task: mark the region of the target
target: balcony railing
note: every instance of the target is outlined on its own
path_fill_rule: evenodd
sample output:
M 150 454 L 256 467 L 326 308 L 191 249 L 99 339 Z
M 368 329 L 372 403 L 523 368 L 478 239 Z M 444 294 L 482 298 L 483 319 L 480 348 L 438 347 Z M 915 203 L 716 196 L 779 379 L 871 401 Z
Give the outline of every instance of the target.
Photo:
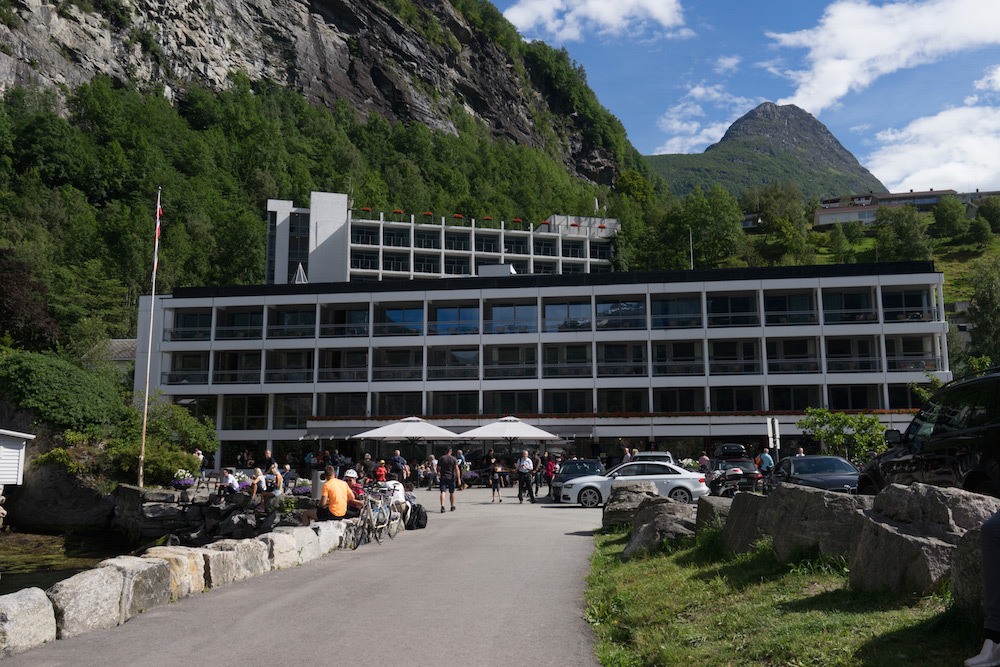
M 172 371 L 161 373 L 161 384 L 173 385 L 182 384 L 208 384 L 208 370 L 182 371 Z
M 216 370 L 213 375 L 213 383 L 220 384 L 256 384 L 260 383 L 261 375 L 261 370 L 256 370 L 231 371 L 223 370 Z
M 484 333 L 491 334 L 537 333 L 537 322 L 535 319 L 525 320 L 487 320 L 483 322 L 484 329 Z
M 653 373 L 657 376 L 697 376 L 704 375 L 704 365 L 701 359 L 692 361 L 679 361 L 655 362 L 653 366 Z
M 178 327 L 164 330 L 164 340 L 167 341 L 207 340 L 211 337 L 211 327 Z
M 827 357 L 827 372 L 877 372 L 881 371 L 881 361 L 879 357 L 831 358 Z
M 599 362 L 597 366 L 597 371 L 598 377 L 612 377 L 623 376 L 642 377 L 648 375 L 648 368 L 646 362 Z
M 815 324 L 818 322 L 818 317 L 816 312 L 811 310 L 799 311 L 769 311 L 765 312 L 765 323 L 768 325 L 779 326 L 792 325 Z
M 242 339 L 251 339 L 258 340 L 262 338 L 263 325 L 253 325 L 251 326 L 217 326 L 215 332 L 215 337 L 219 340 Z
M 691 328 L 698 328 L 702 327 L 702 319 L 700 314 L 673 314 L 669 315 L 654 315 L 652 318 L 652 329 L 658 329 Z
M 434 380 L 461 379 L 471 379 L 475 380 L 479 379 L 479 371 L 478 366 L 428 366 L 427 371 L 427 380 Z
M 626 315 L 598 316 L 597 323 L 597 329 L 605 331 L 612 330 L 646 329 L 647 325 L 646 315 L 642 314 L 636 315 Z
M 590 331 L 592 327 L 592 321 L 588 318 L 581 318 L 571 319 L 560 317 L 555 318 L 545 318 L 543 321 L 543 331 L 549 332 L 586 331 Z
M 884 319 L 886 323 L 908 321 L 915 321 L 920 322 L 933 321 L 936 315 L 935 310 L 931 308 L 884 308 Z
M 558 364 L 545 364 L 543 367 L 543 377 L 547 378 L 560 377 L 592 377 L 593 371 L 591 361 L 585 362 L 565 362 Z
M 887 358 L 887 369 L 890 371 L 902 371 L 906 372 L 913 371 L 935 371 L 939 369 L 939 361 L 937 357 L 931 355 L 927 356 L 893 356 Z
M 749 312 L 717 313 L 708 315 L 708 327 L 729 327 L 752 326 L 757 326 L 760 321 L 758 313 L 754 311 Z
M 312 369 L 267 369 L 265 372 L 265 382 L 270 383 L 311 383 L 313 378 L 313 373 Z
M 320 337 L 368 337 L 369 333 L 369 327 L 367 323 L 359 324 L 320 324 Z
M 268 338 L 304 338 L 315 337 L 316 333 L 316 328 L 315 324 L 303 324 L 299 325 L 269 325 L 267 328 L 267 334 Z
M 478 323 L 452 322 L 439 323 L 435 322 L 428 322 L 428 335 L 458 335 L 479 334 L 479 329 Z
M 709 371 L 711 375 L 742 375 L 759 374 L 761 371 L 761 364 L 760 360 L 718 360 L 709 362 Z
M 368 373 L 367 368 L 321 368 L 318 372 L 318 382 L 339 382 L 362 381 L 367 381 L 368 377 Z
M 403 380 L 422 380 L 422 369 L 409 367 L 377 367 L 373 369 L 373 380 L 378 381 Z
M 395 323 L 384 323 L 380 322 L 373 325 L 373 331 L 375 336 L 417 336 L 422 334 L 424 326 L 420 323 L 409 323 L 405 324 Z
M 850 309 L 824 310 L 824 324 L 843 324 L 863 322 L 876 322 L 878 319 L 876 312 L 870 308 L 865 308 L 861 309 Z
M 533 364 L 521 365 L 488 365 L 484 367 L 484 373 L 485 379 L 531 378 L 537 378 L 538 374 L 538 366 Z
M 768 360 L 768 373 L 776 374 L 815 373 L 820 371 L 820 362 L 818 358 L 808 358 L 804 359 L 794 359 Z

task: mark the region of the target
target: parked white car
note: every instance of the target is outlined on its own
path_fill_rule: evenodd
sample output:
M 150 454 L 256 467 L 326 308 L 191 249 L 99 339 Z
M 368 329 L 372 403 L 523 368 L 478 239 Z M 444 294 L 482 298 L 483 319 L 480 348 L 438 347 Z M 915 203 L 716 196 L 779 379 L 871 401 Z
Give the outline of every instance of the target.
M 652 481 L 656 486 L 660 495 L 679 502 L 689 503 L 709 493 L 704 474 L 685 470 L 675 465 L 657 461 L 636 461 L 622 464 L 602 475 L 590 475 L 573 479 L 563 484 L 560 501 L 570 503 L 578 503 L 586 507 L 597 507 L 605 503 L 610 495 L 612 484 L 616 481 Z

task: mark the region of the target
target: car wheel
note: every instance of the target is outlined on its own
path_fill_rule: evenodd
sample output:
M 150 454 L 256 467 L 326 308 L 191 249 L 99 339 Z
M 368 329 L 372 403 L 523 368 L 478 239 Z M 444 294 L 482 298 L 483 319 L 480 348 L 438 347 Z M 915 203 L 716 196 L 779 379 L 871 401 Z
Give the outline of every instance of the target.
M 692 495 L 690 491 L 682 487 L 678 487 L 673 489 L 668 493 L 668 497 L 672 500 L 679 503 L 690 503 L 692 500 Z
M 583 507 L 592 508 L 598 507 L 601 503 L 601 494 L 596 488 L 585 488 L 580 492 L 578 500 Z

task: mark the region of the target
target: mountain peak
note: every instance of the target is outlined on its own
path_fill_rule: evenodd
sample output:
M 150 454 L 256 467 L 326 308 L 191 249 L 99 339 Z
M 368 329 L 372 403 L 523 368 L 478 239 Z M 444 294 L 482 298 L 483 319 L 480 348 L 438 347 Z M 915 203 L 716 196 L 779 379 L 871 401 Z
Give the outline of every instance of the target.
M 717 181 L 734 194 L 766 184 L 786 181 L 794 183 L 807 197 L 858 192 L 885 192 L 886 188 L 847 150 L 821 122 L 804 110 L 794 105 L 778 105 L 772 102 L 764 102 L 735 121 L 717 144 L 710 145 L 702 155 L 653 156 L 647 159 L 656 171 L 665 176 L 674 194 L 684 194 L 696 185 L 705 189 Z

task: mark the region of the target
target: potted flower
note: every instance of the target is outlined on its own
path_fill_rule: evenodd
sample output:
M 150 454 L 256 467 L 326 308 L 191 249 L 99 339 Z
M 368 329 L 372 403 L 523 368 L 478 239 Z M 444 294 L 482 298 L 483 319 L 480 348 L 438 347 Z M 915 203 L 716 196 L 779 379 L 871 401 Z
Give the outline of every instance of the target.
M 239 471 L 234 472 L 234 477 L 238 484 L 238 490 L 243 491 L 250 486 L 250 481 L 246 474 Z
M 300 477 L 296 481 L 291 490 L 291 494 L 298 496 L 307 496 L 311 494 L 312 485 L 310 480 L 305 478 Z
M 179 490 L 190 488 L 195 484 L 195 479 L 193 474 L 189 471 L 185 469 L 178 469 L 174 474 L 171 484 L 172 487 Z

